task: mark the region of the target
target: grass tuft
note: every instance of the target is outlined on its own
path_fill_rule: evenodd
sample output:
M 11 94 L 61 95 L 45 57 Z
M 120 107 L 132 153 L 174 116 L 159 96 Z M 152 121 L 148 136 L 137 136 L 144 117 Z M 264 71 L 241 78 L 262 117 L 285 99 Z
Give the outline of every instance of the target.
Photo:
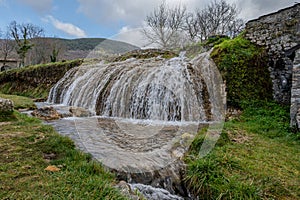
M 63 137 L 56 133 L 53 128 L 42 124 L 40 120 L 26 116 L 17 112 L 14 112 L 15 119 L 5 123 L 0 124 L 0 183 L 0 199 L 119 199 L 126 199 L 113 186 L 115 180 L 113 175 L 105 170 L 99 163 L 91 159 L 91 156 L 83 153 L 75 149 L 74 144 L 69 138 Z M 45 167 L 54 165 L 60 169 L 58 172 L 45 171 Z
M 202 145 L 204 132 L 199 133 L 190 148 L 189 153 L 186 157 L 187 169 L 185 180 L 188 187 L 194 196 L 200 199 L 292 199 L 300 199 L 300 175 L 300 165 L 299 161 L 300 153 L 300 148 L 299 133 L 294 133 L 289 127 L 289 115 L 288 108 L 272 102 L 258 101 L 253 102 L 242 102 L 243 112 L 240 118 L 226 122 L 220 139 L 215 147 L 209 155 L 204 158 L 199 158 L 197 153 Z

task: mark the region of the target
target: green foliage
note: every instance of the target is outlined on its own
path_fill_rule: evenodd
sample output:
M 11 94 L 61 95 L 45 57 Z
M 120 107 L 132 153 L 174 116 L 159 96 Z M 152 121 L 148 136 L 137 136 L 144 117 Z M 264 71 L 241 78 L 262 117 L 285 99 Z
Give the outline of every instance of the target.
M 217 35 L 218 36 L 209 37 L 208 39 L 204 44 L 204 46 L 215 46 L 225 41 L 231 39 L 227 36 Z
M 299 133 L 292 133 L 289 127 L 289 116 L 288 108 L 272 102 L 260 101 L 252 101 L 250 102 L 242 102 L 241 106 L 243 110 L 243 114 L 237 119 L 226 122 L 222 133 L 220 139 L 210 154 L 203 158 L 199 158 L 198 154 L 204 139 L 205 129 L 198 134 L 190 147 L 189 153 L 186 157 L 187 171 L 185 178 L 186 183 L 194 196 L 200 199 L 300 199 L 300 190 L 298 186 L 300 182 L 299 173 L 300 165 L 299 161 L 300 151 Z
M 256 134 L 264 135 L 270 138 L 274 138 L 291 136 L 295 136 L 297 134 L 292 133 L 292 130 L 289 125 L 290 120 L 289 111 L 289 106 L 281 105 L 274 102 L 262 101 L 248 101 L 243 103 L 242 101 L 241 106 L 243 110 L 243 114 L 240 119 L 244 122 L 244 128 L 249 131 L 253 133 L 258 133 Z
M 52 55 L 50 55 L 50 61 L 52 62 L 56 62 L 57 61 L 57 57 L 59 53 L 59 49 L 55 49 L 55 47 L 52 51 Z
M 213 59 L 217 65 L 226 83 L 228 105 L 230 106 L 239 107 L 241 102 L 247 100 L 257 100 L 272 99 L 272 85 L 269 72 L 268 70 L 267 57 L 266 53 L 263 49 L 256 46 L 240 36 L 230 40 L 226 40 L 221 43 L 215 47 L 211 54 Z

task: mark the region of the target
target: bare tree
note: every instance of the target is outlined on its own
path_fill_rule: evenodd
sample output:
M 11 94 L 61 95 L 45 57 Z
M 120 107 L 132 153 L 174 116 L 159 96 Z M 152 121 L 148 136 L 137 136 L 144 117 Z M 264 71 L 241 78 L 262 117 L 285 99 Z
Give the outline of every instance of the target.
M 8 58 L 11 53 L 14 50 L 15 44 L 14 42 L 10 37 L 8 32 L 4 34 L 3 35 L 0 39 L 0 48 L 1 56 L 3 60 L 3 66 L 5 66 Z
M 12 21 L 14 22 L 11 22 L 8 29 L 9 29 L 10 34 L 14 39 L 16 43 L 17 47 L 17 52 L 21 60 L 21 66 L 25 66 L 25 60 L 27 52 L 31 49 L 32 49 L 33 45 L 30 40 L 31 39 L 41 37 L 44 33 L 44 32 L 43 28 L 34 25 L 30 23 L 22 24 L 17 24 L 16 21 Z
M 50 62 L 56 62 L 59 58 L 60 55 L 64 52 L 66 48 L 65 46 L 59 39 L 55 38 L 42 37 L 38 37 L 30 40 L 33 45 L 33 46 L 28 52 L 27 58 L 28 57 L 30 61 L 29 65 L 30 64 L 38 64 Z
M 235 37 L 244 30 L 245 25 L 245 21 L 242 19 L 237 19 L 232 22 L 231 23 L 228 28 L 229 32 L 229 36 L 231 37 Z
M 236 36 L 241 30 L 244 24 L 243 20 L 237 17 L 239 11 L 238 10 L 235 4 L 229 4 L 224 0 L 215 0 L 210 3 L 207 7 L 202 10 L 198 10 L 196 13 L 199 29 L 199 35 L 202 40 L 207 38 L 212 35 L 221 35 Z
M 194 14 L 195 13 L 188 13 L 185 17 L 185 22 L 183 28 L 183 30 L 187 32 L 187 34 L 190 39 L 190 40 L 194 42 L 196 40 L 200 30 L 199 31 L 199 26 L 197 18 Z
M 186 7 L 178 6 L 172 9 L 168 7 L 164 0 L 158 8 L 157 8 L 151 13 L 147 16 L 145 21 L 147 25 L 147 27 L 143 29 L 142 33 L 146 36 L 150 43 L 159 45 L 161 48 L 166 49 L 177 47 L 178 45 L 180 35 L 179 31 L 181 27 L 182 28 L 186 11 Z
M 196 19 L 198 26 L 198 36 L 197 36 L 200 40 L 201 41 L 206 40 L 208 38 L 210 30 L 209 31 L 210 22 L 208 17 L 208 13 L 203 10 L 199 11 L 199 9 L 196 13 Z

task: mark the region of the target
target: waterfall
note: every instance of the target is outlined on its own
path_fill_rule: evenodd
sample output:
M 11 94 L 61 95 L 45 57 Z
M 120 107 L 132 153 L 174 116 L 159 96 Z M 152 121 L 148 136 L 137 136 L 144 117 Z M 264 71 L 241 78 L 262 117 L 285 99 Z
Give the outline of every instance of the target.
M 201 70 L 202 66 L 188 61 L 182 56 L 171 59 L 154 58 L 146 59 L 130 59 L 120 62 L 106 63 L 102 62 L 94 65 L 84 65 L 70 70 L 65 75 L 51 90 L 49 95 L 48 102 L 70 106 L 82 107 L 88 109 L 93 113 L 100 116 L 136 119 L 165 120 L 163 121 L 211 121 L 213 108 L 205 80 L 210 77 L 203 77 Z
M 207 128 L 206 137 L 198 154 L 203 157 L 213 148 L 222 130 L 225 110 L 225 92 L 223 82 L 217 68 L 209 56 L 210 52 L 205 52 L 190 61 L 182 55 L 171 59 L 166 59 L 159 57 L 143 59 L 132 58 L 128 60 L 108 63 L 102 62 L 95 64 L 86 64 L 68 71 L 65 75 L 50 91 L 48 102 L 68 106 L 83 107 L 95 115 L 94 117 L 69 118 L 58 120 L 52 124 L 60 133 L 72 137 L 75 141 L 76 145 L 100 161 L 103 165 L 116 173 L 119 179 L 132 183 L 142 183 L 148 185 L 133 184 L 132 187 L 141 191 L 148 199 L 183 199 L 172 195 L 178 193 L 184 196 L 188 196 L 182 183 L 179 175 L 183 173 L 184 165 L 181 160 L 195 135 L 202 128 Z M 168 189 L 172 194 L 162 190 L 150 187 L 150 186 Z

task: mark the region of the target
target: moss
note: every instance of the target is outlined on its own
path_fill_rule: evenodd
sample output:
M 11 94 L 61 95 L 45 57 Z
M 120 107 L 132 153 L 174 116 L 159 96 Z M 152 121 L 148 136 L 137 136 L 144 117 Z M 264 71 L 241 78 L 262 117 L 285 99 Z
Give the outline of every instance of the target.
M 126 60 L 130 58 L 142 59 L 146 59 L 160 56 L 161 57 L 167 59 L 169 59 L 177 56 L 179 55 L 171 51 L 166 51 L 158 49 L 147 49 L 145 50 L 137 50 L 131 51 L 120 56 L 114 59 L 113 62 L 122 61 Z
M 212 47 L 217 45 L 225 41 L 231 39 L 227 36 L 221 35 L 218 35 L 210 37 L 208 39 L 204 44 L 204 46 L 210 46 Z
M 253 44 L 248 40 L 245 39 L 241 36 L 231 40 L 226 40 L 219 44 L 215 46 L 214 50 L 212 51 L 211 56 L 217 65 L 226 83 L 228 106 L 240 107 L 240 103 L 245 100 L 263 100 L 272 98 L 272 84 L 269 73 L 268 68 L 267 54 L 264 49 Z

